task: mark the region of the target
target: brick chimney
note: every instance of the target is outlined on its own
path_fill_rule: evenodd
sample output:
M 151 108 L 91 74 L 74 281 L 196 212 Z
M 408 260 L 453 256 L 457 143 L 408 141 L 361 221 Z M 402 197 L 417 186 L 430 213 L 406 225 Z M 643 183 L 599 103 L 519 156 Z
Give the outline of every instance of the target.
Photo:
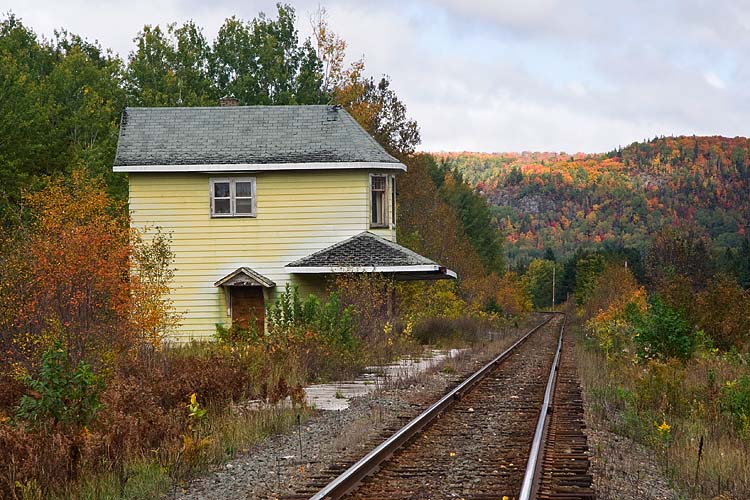
M 240 103 L 238 99 L 232 96 L 226 96 L 219 99 L 219 101 L 220 107 L 239 106 Z

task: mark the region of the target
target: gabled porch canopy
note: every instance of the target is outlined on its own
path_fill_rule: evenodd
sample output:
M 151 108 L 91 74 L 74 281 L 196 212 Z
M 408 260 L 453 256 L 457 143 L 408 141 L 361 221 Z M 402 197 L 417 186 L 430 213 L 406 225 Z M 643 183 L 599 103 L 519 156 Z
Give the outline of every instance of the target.
M 218 287 L 247 286 L 258 286 L 266 288 L 272 288 L 276 286 L 275 282 L 258 273 L 247 267 L 240 267 L 214 283 L 214 286 Z
M 379 273 L 388 274 L 397 280 L 422 280 L 457 279 L 455 272 L 407 248 L 372 233 L 366 231 L 291 263 L 285 267 L 288 272 L 295 274 Z

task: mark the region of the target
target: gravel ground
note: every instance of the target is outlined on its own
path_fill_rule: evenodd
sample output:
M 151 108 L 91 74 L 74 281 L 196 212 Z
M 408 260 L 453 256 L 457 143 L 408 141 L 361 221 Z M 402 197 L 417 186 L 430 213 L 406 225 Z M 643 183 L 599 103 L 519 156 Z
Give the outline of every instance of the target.
M 362 397 L 352 399 L 348 409 L 337 411 L 317 411 L 301 425 L 302 453 L 300 458 L 299 434 L 296 432 L 269 437 L 242 455 L 228 462 L 206 475 L 191 482 L 177 497 L 183 499 L 225 499 L 274 498 L 291 494 L 310 482 L 313 477 L 344 456 L 361 456 L 370 449 L 372 441 L 404 424 L 404 415 L 414 416 L 512 342 L 523 329 L 519 328 L 500 337 L 494 344 L 481 349 L 465 351 L 447 362 L 452 369 L 443 371 L 445 364 L 439 365 L 408 380 L 400 380 L 381 390 Z M 527 322 L 532 325 L 539 323 L 539 316 L 534 316 Z
M 220 499 L 275 498 L 293 493 L 342 456 L 361 455 L 368 451 L 371 441 L 390 428 L 400 427 L 404 423 L 397 416 L 406 414 L 413 415 L 429 404 L 491 356 L 485 351 L 463 354 L 455 374 L 447 375 L 438 367 L 408 381 L 400 381 L 397 385 L 363 397 L 352 399 L 348 409 L 339 411 L 317 411 L 301 426 L 302 456 L 297 432 L 269 437 L 242 455 L 191 483 L 187 489 L 177 493 L 179 499 Z M 645 499 L 676 500 L 683 498 L 670 487 L 648 449 L 628 439 L 608 431 L 606 423 L 591 418 L 591 412 L 586 412 L 586 420 L 595 490 L 599 499 L 641 500 Z
M 610 432 L 604 429 L 601 423 L 593 422 L 587 417 L 589 447 L 592 452 L 591 463 L 591 470 L 594 480 L 594 486 L 598 499 L 639 500 L 647 499 L 662 500 L 677 500 L 681 498 L 669 485 L 656 461 L 652 457 L 651 451 L 629 439 Z
M 392 387 L 361 397 L 352 399 L 349 408 L 339 411 L 317 411 L 301 426 L 302 454 L 301 458 L 298 432 L 269 437 L 246 453 L 205 476 L 193 481 L 186 490 L 178 493 L 178 499 L 272 498 L 290 494 L 310 481 L 311 476 L 318 474 L 343 455 L 357 454 L 362 455 L 369 450 L 369 442 L 388 429 L 403 426 L 399 416 L 416 414 L 479 365 L 489 355 L 483 352 L 463 354 L 457 374 L 447 375 L 437 367 L 409 381 L 400 381 L 397 387 Z
M 193 482 L 187 491 L 177 496 L 186 499 L 211 498 L 272 498 L 293 492 L 296 486 L 303 484 L 310 475 L 320 472 L 328 465 L 327 457 L 335 457 L 353 447 L 362 439 L 391 420 L 392 415 L 408 407 L 407 403 L 397 397 L 379 395 L 354 399 L 348 409 L 340 411 L 319 411 L 301 425 L 302 449 L 302 459 L 300 453 L 299 433 L 271 436 L 242 456 L 230 461 L 209 475 Z

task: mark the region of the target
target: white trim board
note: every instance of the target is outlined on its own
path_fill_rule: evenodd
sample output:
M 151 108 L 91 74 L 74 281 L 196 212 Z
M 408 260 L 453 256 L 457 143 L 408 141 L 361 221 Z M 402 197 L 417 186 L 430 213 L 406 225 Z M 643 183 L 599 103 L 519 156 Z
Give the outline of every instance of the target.
M 260 164 L 252 163 L 230 164 L 205 164 L 183 165 L 145 165 L 113 166 L 113 172 L 119 172 L 240 172 L 288 171 L 301 170 L 336 170 L 359 169 L 375 169 L 407 171 L 407 167 L 402 163 L 382 162 L 312 162 L 310 163 L 280 163 Z

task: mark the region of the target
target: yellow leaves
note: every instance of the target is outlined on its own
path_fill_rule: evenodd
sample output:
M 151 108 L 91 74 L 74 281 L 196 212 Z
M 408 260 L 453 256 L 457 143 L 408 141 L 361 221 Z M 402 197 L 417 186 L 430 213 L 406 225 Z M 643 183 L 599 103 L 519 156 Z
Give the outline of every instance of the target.
M 453 452 L 453 451 L 449 453 L 450 458 L 451 457 L 455 457 L 456 456 L 456 452 Z
M 188 415 L 191 419 L 198 420 L 202 419 L 207 414 L 207 409 L 201 407 L 199 402 L 198 402 L 196 393 L 192 393 L 190 397 L 189 404 L 187 405 L 188 411 Z

